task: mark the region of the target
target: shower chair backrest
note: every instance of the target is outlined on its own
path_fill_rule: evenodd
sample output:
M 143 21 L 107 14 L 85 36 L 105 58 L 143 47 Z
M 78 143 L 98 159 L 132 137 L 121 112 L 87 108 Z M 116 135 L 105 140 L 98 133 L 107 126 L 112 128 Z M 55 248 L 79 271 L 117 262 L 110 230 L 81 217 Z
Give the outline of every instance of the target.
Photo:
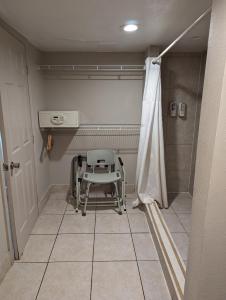
M 115 155 L 114 151 L 110 150 L 92 150 L 87 152 L 87 165 L 91 166 L 93 168 L 97 166 L 98 167 L 111 166 L 115 164 Z

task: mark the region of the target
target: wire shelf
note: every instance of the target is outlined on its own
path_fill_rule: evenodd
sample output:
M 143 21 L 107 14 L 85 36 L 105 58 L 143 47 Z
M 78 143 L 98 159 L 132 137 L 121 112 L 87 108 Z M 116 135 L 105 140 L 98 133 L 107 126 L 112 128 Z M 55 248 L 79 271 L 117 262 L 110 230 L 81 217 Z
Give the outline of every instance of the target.
M 77 129 L 72 131 L 65 128 L 50 129 L 54 132 L 55 135 L 64 135 L 85 136 L 139 136 L 140 132 L 140 126 L 139 124 L 135 125 L 103 125 L 99 124 L 97 125 L 80 125 Z
M 139 71 L 140 72 L 144 72 L 145 70 L 145 66 L 143 65 L 53 65 L 47 64 L 49 65 L 40 65 L 38 66 L 38 70 L 45 71 L 57 71 L 84 72 L 90 71 L 97 72 L 107 72 L 111 71 L 126 72 L 135 72 Z

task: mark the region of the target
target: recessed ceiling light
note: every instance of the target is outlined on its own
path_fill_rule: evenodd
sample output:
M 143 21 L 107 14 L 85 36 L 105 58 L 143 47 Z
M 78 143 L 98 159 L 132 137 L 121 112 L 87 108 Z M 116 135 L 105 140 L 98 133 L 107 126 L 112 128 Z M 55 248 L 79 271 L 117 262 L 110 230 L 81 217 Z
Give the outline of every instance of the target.
M 138 25 L 136 24 L 127 24 L 123 26 L 123 30 L 126 32 L 133 32 L 137 30 L 138 29 Z

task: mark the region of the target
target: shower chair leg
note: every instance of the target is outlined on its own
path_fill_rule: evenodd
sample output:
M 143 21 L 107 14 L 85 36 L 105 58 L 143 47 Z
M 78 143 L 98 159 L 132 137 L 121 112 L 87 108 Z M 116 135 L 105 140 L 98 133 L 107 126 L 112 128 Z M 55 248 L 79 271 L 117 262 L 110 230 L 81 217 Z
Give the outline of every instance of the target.
M 91 183 L 87 183 L 86 194 L 84 206 L 82 214 L 82 216 L 86 216 L 86 211 L 89 195 L 89 191 Z
M 121 202 L 119 195 L 118 189 L 117 182 L 114 182 L 115 188 L 116 197 L 118 204 L 119 211 L 119 215 L 122 215 Z
M 75 211 L 77 214 L 79 210 L 80 200 L 80 183 L 81 182 L 77 181 L 76 190 L 76 207 Z

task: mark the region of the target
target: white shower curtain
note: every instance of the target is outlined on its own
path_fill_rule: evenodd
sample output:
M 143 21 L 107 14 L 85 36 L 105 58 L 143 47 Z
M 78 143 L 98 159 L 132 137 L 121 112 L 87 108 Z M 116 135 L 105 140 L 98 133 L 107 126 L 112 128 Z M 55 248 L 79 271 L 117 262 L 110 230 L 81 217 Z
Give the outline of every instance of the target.
M 148 57 L 146 60 L 146 74 L 143 98 L 142 110 L 141 125 L 139 145 L 137 162 L 136 183 L 138 198 L 133 205 L 136 206 L 140 201 L 144 203 L 150 203 L 153 201 L 157 201 L 160 207 L 168 208 L 165 172 L 164 145 L 163 135 L 162 114 L 161 91 L 161 82 L 160 65 L 151 63 L 154 58 Z

